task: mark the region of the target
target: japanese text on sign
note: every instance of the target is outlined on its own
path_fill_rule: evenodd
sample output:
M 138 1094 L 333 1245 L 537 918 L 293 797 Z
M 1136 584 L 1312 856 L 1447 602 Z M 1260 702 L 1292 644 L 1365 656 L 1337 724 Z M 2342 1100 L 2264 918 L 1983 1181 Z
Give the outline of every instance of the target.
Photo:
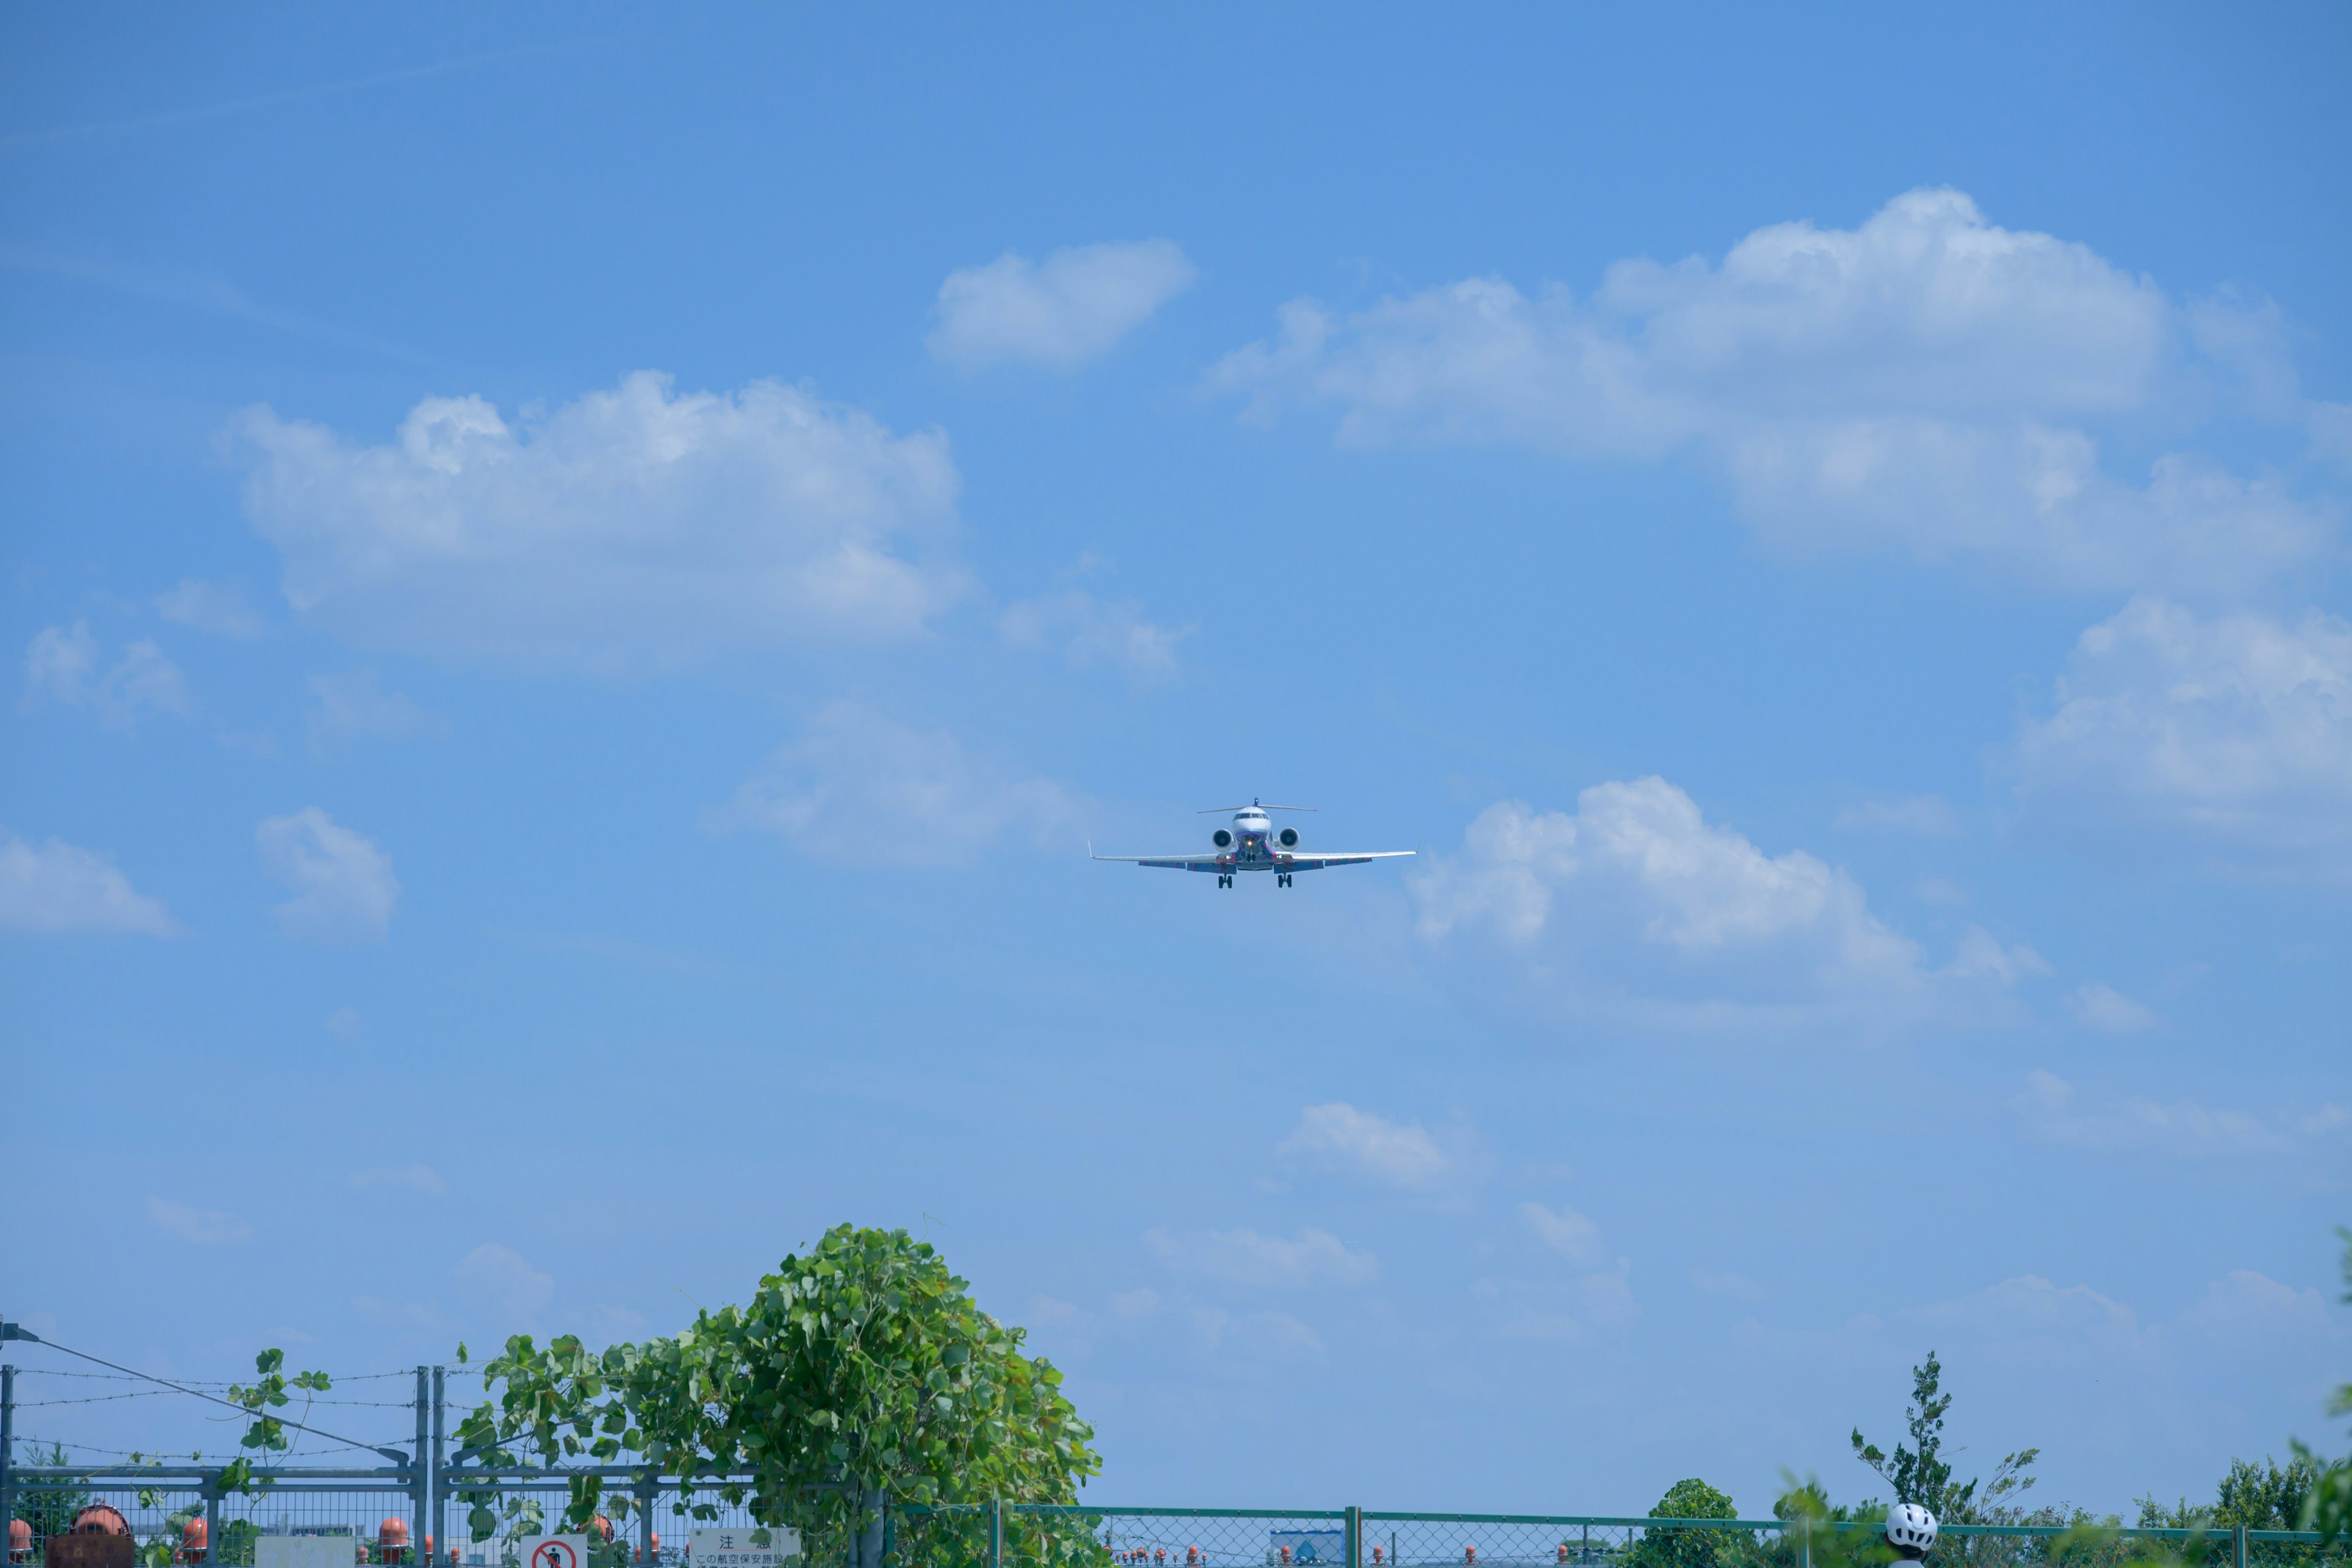
M 692 1529 L 689 1551 L 694 1568 L 782 1568 L 787 1561 L 801 1557 L 802 1548 L 799 1533 L 793 1529 L 748 1527 L 740 1529 Z

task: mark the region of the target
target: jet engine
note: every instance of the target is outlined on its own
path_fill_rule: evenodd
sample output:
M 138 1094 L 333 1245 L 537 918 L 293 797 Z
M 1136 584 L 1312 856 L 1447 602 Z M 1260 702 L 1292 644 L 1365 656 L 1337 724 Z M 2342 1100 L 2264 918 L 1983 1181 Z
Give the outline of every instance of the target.
M 1295 847 L 1299 840 L 1299 835 L 1295 828 L 1286 826 L 1278 831 L 1277 841 L 1285 849 Z
M 1230 830 L 1220 826 L 1213 835 L 1213 844 L 1219 849 L 1230 848 L 1234 842 L 1234 836 Z

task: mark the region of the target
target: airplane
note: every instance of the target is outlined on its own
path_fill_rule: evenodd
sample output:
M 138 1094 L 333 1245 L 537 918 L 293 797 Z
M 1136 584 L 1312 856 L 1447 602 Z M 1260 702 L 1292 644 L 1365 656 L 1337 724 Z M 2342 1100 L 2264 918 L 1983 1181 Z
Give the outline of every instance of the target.
M 1219 826 L 1211 836 L 1216 853 L 1203 856 L 1091 856 L 1092 859 L 1216 874 L 1219 889 L 1232 888 L 1235 874 L 1243 872 L 1274 872 L 1277 887 L 1289 888 L 1295 872 L 1415 855 L 1415 851 L 1295 853 L 1301 837 L 1294 827 L 1274 828 L 1266 814 L 1272 811 L 1313 812 L 1318 809 L 1283 805 L 1265 805 L 1255 799 L 1248 806 L 1207 808 L 1199 815 L 1234 814 L 1230 826 Z

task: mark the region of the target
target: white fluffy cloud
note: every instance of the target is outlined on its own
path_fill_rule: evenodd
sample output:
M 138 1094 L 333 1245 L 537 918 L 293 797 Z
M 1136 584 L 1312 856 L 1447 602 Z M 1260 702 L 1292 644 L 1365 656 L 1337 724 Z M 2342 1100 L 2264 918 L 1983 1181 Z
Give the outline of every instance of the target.
M 241 585 L 187 579 L 153 599 L 154 609 L 165 620 L 211 634 L 243 640 L 259 637 L 266 628 Z
M 1494 805 L 1471 824 L 1459 856 L 1437 858 L 1410 880 L 1423 937 L 1443 948 L 1478 938 L 1541 996 L 1573 1008 L 1675 1026 L 1845 1024 L 1881 1029 L 1919 1020 L 1932 1005 L 1948 1013 L 2044 967 L 2033 954 L 1972 930 L 1946 968 L 1931 969 L 1920 946 L 1881 921 L 1853 879 L 1801 849 L 1770 858 L 1738 832 L 1707 823 L 1689 795 L 1660 778 L 1599 784 L 1581 793 L 1576 813 L 1538 812 L 1514 801 Z
M 2244 357 L 2227 331 L 2192 329 L 2221 308 L 2189 312 L 2081 245 L 1989 225 L 1961 192 L 1921 189 L 1898 197 L 1853 231 L 1783 223 L 1748 235 L 1717 265 L 1624 260 L 1584 303 L 1558 288 L 1531 300 L 1500 279 L 1468 279 L 1338 318 L 1310 300 L 1285 307 L 1277 338 L 1236 352 L 1212 372 L 1212 384 L 1250 395 L 1260 417 L 1287 402 L 1337 406 L 1345 442 L 1523 443 L 1575 456 L 1654 459 L 1688 449 L 1722 475 L 1757 528 L 1792 547 L 1897 548 L 1931 562 L 1976 557 L 2063 586 L 2216 589 L 2243 585 L 2321 550 L 2326 531 L 2312 513 L 2268 480 L 2242 480 L 2189 453 L 2163 457 L 2136 483 L 2106 475 L 2087 424 L 2179 416 L 2194 400 L 2200 375 L 2231 374 Z M 2210 365 L 2193 362 L 2199 342 L 2230 345 Z
M 1520 1205 L 1518 1213 L 1546 1247 L 1576 1262 L 1595 1262 L 1601 1255 L 1601 1233 L 1598 1226 L 1588 1217 L 1564 1205 L 1556 1209 L 1530 1200 Z
M 344 757 L 355 741 L 364 737 L 396 739 L 439 732 L 443 726 L 438 720 L 399 693 L 383 691 L 375 670 L 364 668 L 339 674 L 313 676 L 308 682 L 314 700 L 307 720 L 309 749 L 314 758 L 324 761 Z
M 2165 1102 L 2140 1096 L 2126 1097 L 2102 1106 L 2083 1106 L 2075 1086 L 2046 1070 L 2035 1070 L 2011 1105 L 2028 1131 L 2046 1142 L 2106 1152 L 2146 1152 L 2190 1157 L 2281 1153 L 2314 1139 L 2337 1138 L 2352 1128 L 2352 1110 L 2330 1102 L 2273 1115 L 2233 1109 L 2212 1109 L 2187 1100 Z
M 1013 603 L 1000 618 L 1001 633 L 1012 646 L 1057 651 L 1073 668 L 1105 664 L 1139 677 L 1167 675 L 1177 669 L 1176 646 L 1194 630 L 1193 626 L 1168 627 L 1150 621 L 1139 600 L 1106 601 L 1081 590 L 1072 590 Z
M 1076 803 L 1052 780 L 1021 773 L 969 752 L 949 732 L 907 727 L 856 703 L 838 702 L 824 708 L 810 721 L 801 740 L 777 750 L 727 805 L 707 815 L 712 828 L 750 828 L 778 833 L 805 853 L 826 858 L 908 865 L 966 865 L 1007 836 L 1045 846 L 1069 832 L 1076 818 Z
M 252 1227 L 245 1218 L 231 1213 L 201 1209 L 175 1200 L 150 1196 L 146 1204 L 151 1221 L 169 1234 L 192 1244 L 212 1246 L 240 1244 L 252 1238 Z
M 2151 845 L 2246 872 L 2336 881 L 2352 879 L 2352 625 L 2314 611 L 2294 626 L 2254 614 L 2205 617 L 2160 600 L 2139 599 L 2082 636 L 2057 690 L 2054 712 L 2023 724 L 2012 750 L 2023 825 L 2030 831 L 2091 843 L 2130 843 L 2137 852 Z
M 1371 1253 L 1352 1251 L 1330 1232 L 1308 1227 L 1293 1238 L 1261 1234 L 1250 1228 L 1185 1235 L 1157 1228 L 1146 1233 L 1146 1241 L 1161 1261 L 1189 1283 L 1209 1282 L 1250 1292 L 1366 1285 L 1379 1278 L 1379 1262 Z
M 1481 1307 L 1489 1337 L 1508 1342 L 1585 1344 L 1602 1334 L 1626 1330 L 1639 1320 L 1643 1312 L 1630 1288 L 1630 1267 L 1622 1259 L 1616 1267 L 1567 1279 L 1539 1280 L 1498 1277 L 1478 1279 L 1472 1293 Z
M 2318 1248 L 2311 1249 L 2309 1284 L 2290 1284 L 2245 1268 L 2226 1273 L 2170 1316 L 2148 1314 L 2094 1284 L 2023 1275 L 1946 1300 L 1919 1303 L 1803 1329 L 1771 1327 L 1750 1316 L 1732 1331 L 1750 1370 L 1769 1377 L 1775 1361 L 1812 1386 L 1866 1367 L 1869 1384 L 1854 1383 L 1853 1396 L 1881 1413 L 1864 1423 L 1900 1424 L 1899 1400 L 1889 1394 L 1926 1345 L 1937 1347 L 1950 1385 L 2004 1388 L 2001 1415 L 1990 1433 L 2043 1442 L 2067 1453 L 2170 1451 L 2189 1455 L 2259 1451 L 2283 1428 L 2274 1412 L 2290 1408 L 2315 1415 L 2352 1343 L 2352 1326 L 2332 1310 Z M 2156 1283 L 2157 1293 L 2174 1297 L 2188 1284 L 2175 1268 Z M 2271 1405 L 2245 1398 L 2248 1388 L 2275 1391 Z
M 2352 1335 L 2333 1322 L 2319 1290 L 2291 1287 L 2255 1271 L 2239 1268 L 2209 1284 L 2204 1292 L 2168 1321 L 2147 1322 L 2132 1306 L 2087 1285 L 2061 1286 L 2036 1275 L 2012 1278 L 1968 1297 L 1906 1310 L 1899 1317 L 1962 1341 L 1971 1360 L 2017 1369 L 2031 1367 L 2114 1389 L 2150 1389 L 2171 1419 L 2212 1407 L 2184 1399 L 2163 1400 L 2164 1385 L 2189 1367 L 2289 1349 L 2302 1352 L 2305 1364 L 2325 1364 L 2331 1350 Z
M 551 1303 L 555 1290 L 551 1277 L 537 1269 L 517 1252 L 500 1244 L 486 1243 L 470 1251 L 454 1267 L 453 1277 L 460 1288 L 478 1304 L 510 1321 L 525 1321 Z
M 1529 1278 L 1495 1275 L 1478 1279 L 1473 1290 L 1490 1337 L 1509 1341 L 1580 1344 L 1590 1342 L 1596 1334 L 1627 1329 L 1642 1316 L 1632 1290 L 1630 1259 L 1609 1259 L 1599 1225 L 1571 1207 L 1528 1201 L 1517 1205 L 1517 1216 L 1554 1269 L 1562 1258 L 1574 1269 L 1570 1275 Z
M 126 877 L 103 856 L 52 839 L 37 846 L 0 827 L 0 930 L 20 934 L 52 935 L 88 931 L 168 936 L 177 929 L 161 900 L 136 892 Z
M 1306 1107 L 1296 1130 L 1281 1144 L 1278 1152 L 1373 1185 L 1414 1192 L 1428 1192 L 1448 1184 L 1458 1173 L 1460 1162 L 1445 1151 L 1418 1121 L 1401 1125 L 1342 1101 Z
M 1762 1285 L 1737 1272 L 1693 1268 L 1688 1277 L 1695 1287 L 1706 1295 L 1741 1302 L 1759 1303 L 1769 1300 L 1770 1293 Z
M 1268 1367 L 1321 1364 L 1327 1358 L 1322 1340 L 1312 1328 L 1291 1314 L 1276 1311 L 1231 1313 L 1221 1308 L 1203 1306 L 1191 1309 L 1188 1315 L 1197 1352 L 1217 1370 L 1255 1376 Z
M 1010 251 L 991 264 L 952 272 L 938 292 L 939 328 L 928 341 L 937 357 L 969 371 L 1001 363 L 1025 362 L 1067 371 L 1101 355 L 1171 299 L 1192 286 L 1197 271 L 1177 246 L 1163 239 L 1136 243 L 1098 245 L 1056 250 L 1040 265 Z
M 383 940 L 400 892 L 389 857 L 373 840 L 334 823 L 323 809 L 310 807 L 289 815 L 264 819 L 257 827 L 257 843 L 268 874 L 296 892 L 296 897 L 276 907 L 281 927 L 289 936 L 320 942 Z
M 676 394 L 667 375 L 642 371 L 516 427 L 479 396 L 425 398 L 389 445 L 356 447 L 327 429 L 254 408 L 239 423 L 252 467 L 245 497 L 254 523 L 284 554 L 286 595 L 309 618 L 360 643 L 440 656 L 489 656 L 551 664 L 617 668 L 670 663 L 741 647 L 878 643 L 911 637 L 962 590 L 961 572 L 932 558 L 951 526 L 958 479 L 944 437 L 933 432 L 897 437 L 870 416 L 770 381 L 730 394 Z
M 2161 1027 L 2164 1020 L 2155 1010 L 2104 984 L 2092 981 L 2078 987 L 2068 994 L 2067 1005 L 2075 1016 L 2088 1026 L 2107 1033 L 2119 1035 L 2139 1033 Z
M 85 622 L 78 621 L 70 628 L 51 626 L 36 635 L 26 651 L 25 686 L 19 706 L 30 710 L 47 702 L 90 709 L 110 725 L 127 728 L 142 717 L 158 713 L 187 714 L 193 707 L 182 672 L 152 640 L 135 640 L 112 665 L 102 671 L 100 647 Z

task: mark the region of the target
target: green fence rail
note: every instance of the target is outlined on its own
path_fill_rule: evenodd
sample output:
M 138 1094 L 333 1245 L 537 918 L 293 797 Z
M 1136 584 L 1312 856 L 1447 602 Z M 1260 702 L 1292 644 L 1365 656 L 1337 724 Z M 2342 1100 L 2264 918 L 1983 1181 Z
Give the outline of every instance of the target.
M 1669 1520 L 1646 1517 L 1401 1511 L 1365 1509 L 1297 1510 L 978 1504 L 895 1510 L 890 1540 L 895 1568 L 1858 1568 L 1885 1560 L 1876 1524 L 1779 1520 Z M 2170 1563 L 2215 1568 L 2352 1568 L 2352 1542 L 2327 1542 L 2316 1532 L 2231 1529 L 2168 1529 L 2081 1523 L 1957 1525 L 1943 1530 L 1925 1568 L 2125 1568 L 2126 1564 Z
M 858 1562 L 856 1544 L 810 1542 L 804 1568 L 1878 1568 L 1877 1525 L 1838 1521 L 1653 1519 L 1645 1516 L 1405 1511 L 1367 1509 L 1238 1509 L 1001 1503 L 890 1507 L 879 1561 Z M 60 1468 L 11 1466 L 0 1471 L 0 1497 L 22 1528 L 12 1531 L 8 1561 L 21 1568 L 41 1564 L 47 1539 L 93 1517 L 138 1542 L 142 1568 L 249 1568 L 267 1536 L 351 1536 L 357 1564 L 430 1568 L 522 1568 L 520 1548 L 530 1521 L 502 1521 L 496 1533 L 473 1535 L 465 1494 L 478 1488 L 544 1500 L 546 1519 L 560 1512 L 571 1483 L 567 1471 L 488 1473 L 447 1468 L 277 1470 L 252 1494 L 223 1491 L 214 1468 Z M 2314 1531 L 2036 1523 L 1944 1526 L 1924 1568 L 2116 1568 L 2169 1563 L 2189 1568 L 2352 1568 L 2352 1540 L 2326 1541 Z M 725 1478 L 680 1481 L 604 1466 L 608 1484 L 650 1508 L 593 1545 L 587 1568 L 692 1568 L 691 1528 L 750 1529 L 750 1514 L 724 1500 Z

